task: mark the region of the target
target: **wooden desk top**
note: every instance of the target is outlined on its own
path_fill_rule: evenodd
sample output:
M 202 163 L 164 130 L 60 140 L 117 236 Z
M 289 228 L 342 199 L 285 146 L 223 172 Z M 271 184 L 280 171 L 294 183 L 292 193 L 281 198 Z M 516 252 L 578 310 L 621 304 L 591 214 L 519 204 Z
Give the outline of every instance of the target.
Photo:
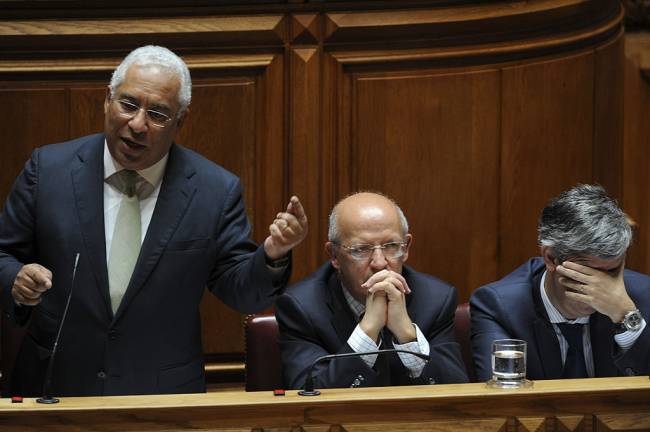
M 383 402 L 387 403 L 403 400 L 430 402 L 474 399 L 515 398 L 528 399 L 582 395 L 587 393 L 591 396 L 599 395 L 650 392 L 650 378 L 646 376 L 631 377 L 551 380 L 535 381 L 532 388 L 509 390 L 488 388 L 484 383 L 456 384 L 427 386 L 382 387 L 347 389 L 321 389 L 321 395 L 311 397 L 301 396 L 292 390 L 286 391 L 286 396 L 273 396 L 271 391 L 255 392 L 231 391 L 199 394 L 125 396 L 95 397 L 74 397 L 60 398 L 61 402 L 57 404 L 47 405 L 36 403 L 35 398 L 26 398 L 23 403 L 11 403 L 10 399 L 4 398 L 0 399 L 0 413 L 9 413 L 17 411 L 43 412 L 98 409 L 107 410 L 142 409 L 163 409 L 179 407 L 239 407 L 243 406 L 256 407 L 268 405 L 296 405 L 303 406 L 370 401 L 374 403 Z
M 62 398 L 59 404 L 43 405 L 30 398 L 21 403 L 13 403 L 8 399 L 0 399 L 0 427 L 1 431 L 45 430 L 71 430 L 61 427 L 74 425 L 76 431 L 85 427 L 100 431 L 147 430 L 174 430 L 236 428 L 240 430 L 273 427 L 305 427 L 309 425 L 327 426 L 326 431 L 333 425 L 386 424 L 398 420 L 420 425 L 444 424 L 441 430 L 459 430 L 476 427 L 476 422 L 492 425 L 484 430 L 511 430 L 498 427 L 521 418 L 536 419 L 543 423 L 556 418 L 573 418 L 581 424 L 588 418 L 592 425 L 598 414 L 633 415 L 638 425 L 638 416 L 650 426 L 650 380 L 648 376 L 632 377 L 536 381 L 532 388 L 511 390 L 492 389 L 481 383 L 450 385 L 344 389 L 322 389 L 322 395 L 311 397 L 299 396 L 296 391 L 287 391 L 285 396 L 273 396 L 271 392 L 252 392 L 234 391 L 200 394 Z M 545 430 L 556 430 L 547 425 Z

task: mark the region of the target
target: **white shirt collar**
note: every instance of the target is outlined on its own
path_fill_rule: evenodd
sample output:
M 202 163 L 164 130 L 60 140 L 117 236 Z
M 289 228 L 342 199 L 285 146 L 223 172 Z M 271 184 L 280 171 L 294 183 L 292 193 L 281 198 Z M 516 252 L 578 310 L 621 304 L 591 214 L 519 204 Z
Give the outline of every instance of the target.
M 573 320 L 569 320 L 564 317 L 557 309 L 552 303 L 546 292 L 545 285 L 545 281 L 547 273 L 546 270 L 542 276 L 539 289 L 540 289 L 541 297 L 546 311 L 548 315 L 549 319 L 551 323 L 562 323 L 567 322 L 573 324 L 577 323 L 582 324 L 587 324 L 590 318 L 589 316 L 579 317 Z
M 166 153 L 163 158 L 150 167 L 137 171 L 143 178 L 155 188 L 157 188 L 162 181 L 168 159 L 169 153 Z M 115 160 L 114 160 L 108 148 L 106 140 L 105 139 L 104 148 L 104 155 L 103 159 L 104 165 L 104 181 L 112 175 L 125 168 Z

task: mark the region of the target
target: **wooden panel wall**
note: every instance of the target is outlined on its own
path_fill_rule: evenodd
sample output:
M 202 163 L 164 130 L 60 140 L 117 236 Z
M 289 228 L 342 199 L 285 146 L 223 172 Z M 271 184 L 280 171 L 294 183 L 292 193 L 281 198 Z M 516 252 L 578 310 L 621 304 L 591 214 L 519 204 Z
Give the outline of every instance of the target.
M 646 272 L 650 272 L 650 169 L 650 101 L 650 33 L 644 32 L 627 35 L 625 51 L 624 86 L 624 168 L 622 180 L 624 192 L 623 203 L 626 210 L 638 224 L 635 241 L 631 248 L 631 253 L 628 259 L 628 265 Z
M 305 1 L 249 2 L 185 2 L 182 7 L 170 0 L 162 2 L 154 12 L 142 10 L 147 0 L 137 6 L 98 1 L 93 8 L 72 0 L 63 7 L 29 0 L 11 3 L 0 15 L 0 172 L 0 198 L 4 198 L 32 148 L 102 129 L 102 102 L 110 72 L 130 49 L 150 42 L 169 46 L 185 58 L 194 74 L 194 94 L 190 115 L 178 140 L 241 176 L 255 239 L 261 242 L 274 215 L 294 193 L 301 197 L 310 219 L 310 235 L 294 254 L 294 281 L 308 274 L 324 261 L 328 211 L 339 198 L 358 189 L 381 190 L 396 199 L 406 211 L 415 240 L 409 263 L 457 286 L 460 300 L 465 302 L 475 287 L 499 278 L 536 252 L 536 222 L 541 207 L 552 196 L 578 182 L 601 182 L 616 196 L 636 206 L 634 216 L 641 222 L 648 219 L 642 198 L 628 193 L 639 176 L 626 177 L 623 161 L 632 160 L 640 173 L 644 172 L 636 153 L 646 150 L 623 144 L 623 57 L 622 9 L 615 0 L 540 0 L 532 2 L 471 2 L 403 1 L 309 2 Z M 205 352 L 221 359 L 236 358 L 243 350 L 241 316 L 207 296 L 203 308 Z M 640 238 L 641 253 L 629 259 L 641 270 L 649 270 L 646 236 Z

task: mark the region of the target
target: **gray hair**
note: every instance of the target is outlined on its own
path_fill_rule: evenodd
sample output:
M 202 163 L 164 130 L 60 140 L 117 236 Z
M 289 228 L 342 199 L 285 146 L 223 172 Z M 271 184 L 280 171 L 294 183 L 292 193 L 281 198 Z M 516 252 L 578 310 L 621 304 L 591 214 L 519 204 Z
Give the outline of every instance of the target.
M 599 185 L 580 184 L 568 190 L 561 193 L 558 197 L 551 199 L 542 212 L 538 227 L 538 240 L 540 245 L 549 247 L 556 253 L 556 258 L 562 261 L 572 257 L 583 257 L 590 256 L 606 259 L 615 258 L 623 255 L 627 250 L 632 240 L 632 230 L 627 216 L 618 206 L 616 201 L 608 196 L 605 190 Z
M 359 192 L 353 193 L 340 200 L 333 208 L 329 216 L 328 238 L 329 242 L 338 243 L 340 239 L 338 225 L 338 208 L 340 203 L 350 197 L 362 193 L 372 193 L 388 199 L 394 206 L 398 213 L 398 215 L 402 229 L 403 239 L 409 232 L 409 224 L 402 210 L 393 199 L 379 192 L 369 192 L 363 191 Z
M 157 65 L 171 72 L 178 77 L 180 84 L 178 95 L 178 99 L 180 106 L 179 115 L 185 112 L 191 101 L 191 96 L 192 84 L 189 69 L 182 59 L 170 50 L 164 47 L 152 45 L 147 45 L 131 51 L 114 71 L 109 85 L 111 98 L 114 98 L 114 93 L 118 86 L 122 84 L 125 78 L 126 73 L 130 66 L 135 65 Z

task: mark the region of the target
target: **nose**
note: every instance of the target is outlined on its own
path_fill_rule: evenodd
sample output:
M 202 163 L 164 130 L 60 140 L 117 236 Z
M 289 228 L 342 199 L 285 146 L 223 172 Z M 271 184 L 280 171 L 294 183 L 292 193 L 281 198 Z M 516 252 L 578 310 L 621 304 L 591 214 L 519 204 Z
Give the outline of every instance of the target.
M 381 248 L 375 248 L 372 253 L 371 260 L 370 264 L 373 269 L 381 270 L 387 267 L 388 263 Z
M 136 133 L 141 133 L 147 131 L 147 122 L 146 113 L 144 109 L 140 108 L 135 114 L 128 122 L 130 128 Z

